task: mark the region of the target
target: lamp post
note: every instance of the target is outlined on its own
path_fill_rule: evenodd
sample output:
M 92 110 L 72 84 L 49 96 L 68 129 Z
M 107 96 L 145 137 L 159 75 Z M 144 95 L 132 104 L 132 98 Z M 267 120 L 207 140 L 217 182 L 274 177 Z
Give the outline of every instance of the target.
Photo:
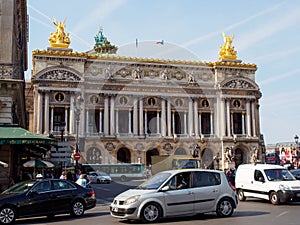
M 296 149 L 295 155 L 298 162 L 299 148 L 299 144 L 298 140 L 299 142 L 299 138 L 296 134 L 294 138 L 296 146 L 295 151 Z
M 83 102 L 84 101 L 81 95 L 80 95 L 78 96 L 77 97 L 75 103 L 75 111 L 74 109 L 75 113 L 76 127 L 76 149 L 75 151 L 77 156 L 79 152 L 79 126 L 81 110 L 81 105 Z M 78 167 L 78 158 L 75 158 L 76 162 L 76 167 Z
M 65 125 L 66 125 L 65 121 L 61 121 L 60 124 L 61 139 L 61 142 L 64 142 L 64 138 L 63 137 L 65 129 Z M 64 161 L 64 167 L 66 171 L 66 158 Z
M 62 120 L 60 124 L 61 138 L 61 142 L 65 141 L 63 139 L 64 132 L 65 130 L 65 126 L 67 124 L 63 121 Z

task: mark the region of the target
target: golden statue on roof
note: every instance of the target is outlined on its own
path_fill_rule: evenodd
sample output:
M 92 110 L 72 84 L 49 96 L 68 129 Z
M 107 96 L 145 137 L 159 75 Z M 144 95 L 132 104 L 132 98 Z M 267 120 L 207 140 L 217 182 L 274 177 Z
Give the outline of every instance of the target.
M 223 32 L 222 32 L 224 43 L 224 45 L 220 47 L 222 49 L 219 52 L 219 59 L 222 60 L 236 60 L 237 58 L 237 53 L 234 49 L 234 45 L 233 47 L 232 44 L 234 36 L 233 34 L 226 36 L 227 35 Z
M 57 22 L 56 19 L 53 19 L 53 22 L 56 27 L 56 29 L 55 33 L 51 32 L 50 35 L 49 42 L 51 47 L 58 48 L 68 48 L 68 47 L 70 43 L 69 33 L 65 33 L 65 23 L 66 19 L 62 22 Z

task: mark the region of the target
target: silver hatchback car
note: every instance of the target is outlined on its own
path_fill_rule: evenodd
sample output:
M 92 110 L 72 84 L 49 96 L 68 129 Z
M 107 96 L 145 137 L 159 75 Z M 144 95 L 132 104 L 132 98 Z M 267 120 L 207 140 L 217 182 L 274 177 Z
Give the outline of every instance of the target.
M 223 171 L 198 169 L 183 169 L 181 170 L 175 170 L 165 171 L 157 174 L 145 182 L 134 189 L 128 190 L 116 196 L 110 206 L 110 211 L 112 216 L 120 219 L 141 220 L 147 223 L 151 223 L 156 222 L 162 218 L 196 214 L 201 213 L 216 212 L 219 217 L 227 217 L 231 216 L 238 203 L 234 187 L 229 184 Z

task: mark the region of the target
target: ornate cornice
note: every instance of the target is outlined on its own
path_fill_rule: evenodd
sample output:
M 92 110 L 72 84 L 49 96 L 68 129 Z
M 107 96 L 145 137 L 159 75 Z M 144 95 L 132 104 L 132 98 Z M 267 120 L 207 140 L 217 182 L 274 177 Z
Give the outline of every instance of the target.
M 83 57 L 87 59 L 103 60 L 107 60 L 120 61 L 134 62 L 147 63 L 161 64 L 180 65 L 202 66 L 205 67 L 223 67 L 223 66 L 227 67 L 246 68 L 257 69 L 257 66 L 254 64 L 249 64 L 243 63 L 239 60 L 235 61 L 229 61 L 207 62 L 196 61 L 178 60 L 160 59 L 148 58 L 144 58 L 132 57 L 113 55 L 90 55 L 92 54 L 82 52 L 82 53 L 77 52 L 65 51 L 42 50 L 35 50 L 31 53 L 34 55 L 43 55 L 58 56 L 79 57 Z

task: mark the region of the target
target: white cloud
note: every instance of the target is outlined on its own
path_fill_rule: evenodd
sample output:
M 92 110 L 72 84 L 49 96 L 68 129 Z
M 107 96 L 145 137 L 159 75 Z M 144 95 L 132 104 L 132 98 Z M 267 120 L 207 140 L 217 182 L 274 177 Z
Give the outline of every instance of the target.
M 296 7 L 298 8 L 294 8 L 291 10 L 286 12 L 280 16 L 276 16 L 273 20 L 267 23 L 263 24 L 259 27 L 255 27 L 251 30 L 249 30 L 247 34 L 242 37 L 239 38 L 239 43 L 238 47 L 239 51 L 250 48 L 258 42 L 265 39 L 266 38 L 271 36 L 278 32 L 288 28 L 294 25 L 299 23 L 300 17 L 300 7 Z
M 281 3 L 266 9 L 254 15 L 239 21 L 226 27 L 222 29 L 200 37 L 189 41 L 183 44 L 182 45 L 182 46 L 187 47 L 198 43 L 202 41 L 207 40 L 212 37 L 219 35 L 223 31 L 227 31 L 240 26 L 253 20 L 257 18 L 258 17 L 263 16 L 277 9 L 286 3 L 284 2 L 282 3 Z
M 300 69 L 297 69 L 290 71 L 286 73 L 280 74 L 276 76 L 271 76 L 273 77 L 257 82 L 261 85 L 259 86 L 263 86 L 263 85 L 271 83 L 282 79 L 296 75 L 299 75 L 300 71 Z

